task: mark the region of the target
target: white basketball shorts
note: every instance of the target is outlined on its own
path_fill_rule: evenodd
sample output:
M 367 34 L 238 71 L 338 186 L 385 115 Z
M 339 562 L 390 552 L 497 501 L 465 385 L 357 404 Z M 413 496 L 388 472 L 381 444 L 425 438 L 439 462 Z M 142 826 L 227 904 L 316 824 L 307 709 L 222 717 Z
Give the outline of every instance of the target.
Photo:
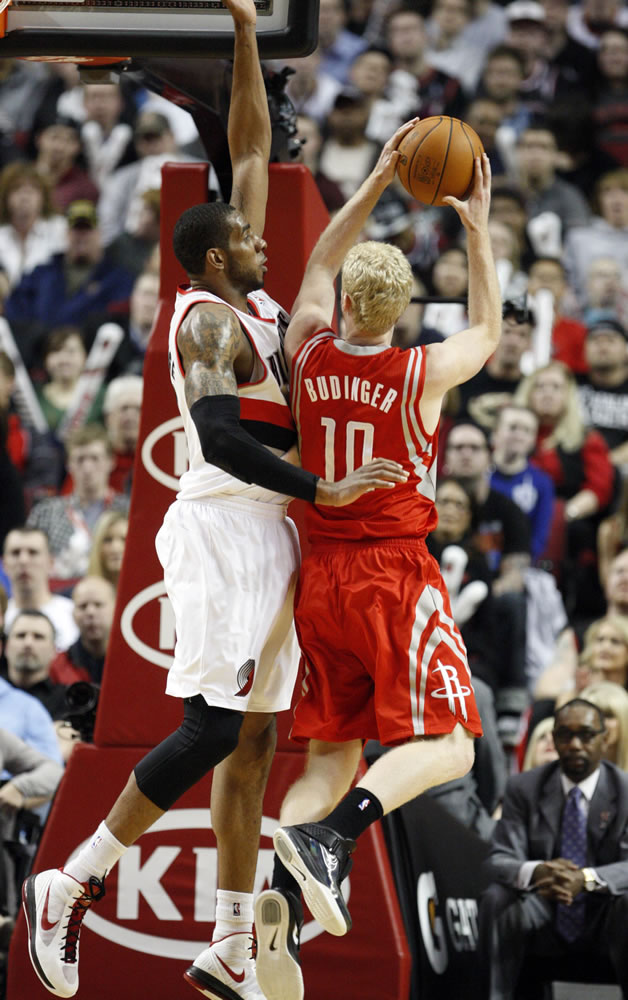
M 203 502 L 176 500 L 169 508 L 156 538 L 157 553 L 164 570 L 164 583 L 175 614 L 176 639 L 173 664 L 169 671 L 166 690 L 169 695 L 185 698 L 201 694 L 210 705 L 244 711 L 269 713 L 289 709 L 300 657 L 293 625 L 293 599 L 301 560 L 296 525 L 285 514 L 285 509 L 266 504 L 212 498 Z

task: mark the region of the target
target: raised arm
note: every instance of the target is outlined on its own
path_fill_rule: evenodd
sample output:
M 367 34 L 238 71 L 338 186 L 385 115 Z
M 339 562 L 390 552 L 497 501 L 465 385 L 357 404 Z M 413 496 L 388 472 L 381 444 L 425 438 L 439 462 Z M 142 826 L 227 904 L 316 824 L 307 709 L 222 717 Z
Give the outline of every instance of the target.
M 233 16 L 235 33 L 233 74 L 228 123 L 228 140 L 233 178 L 230 203 L 241 212 L 256 234 L 261 236 L 264 229 L 268 187 L 268 167 L 271 145 L 271 125 L 267 98 L 258 51 L 256 35 L 256 10 L 253 0 L 223 0 Z
M 466 230 L 469 274 L 468 306 L 470 327 L 449 337 L 442 343 L 429 345 L 426 352 L 426 376 L 423 400 L 440 401 L 447 390 L 468 380 L 480 370 L 496 348 L 501 334 L 501 297 L 488 230 L 488 218 L 490 203 L 491 172 L 488 158 L 485 154 L 475 160 L 473 188 L 467 201 L 461 201 L 450 196 L 443 200 L 456 210 Z
M 289 365 L 300 344 L 316 330 L 331 325 L 335 302 L 334 281 L 342 266 L 345 256 L 354 244 L 383 191 L 394 179 L 397 160 L 399 156 L 398 147 L 404 135 L 419 121 L 415 118 L 398 129 L 384 147 L 375 167 L 353 196 L 334 217 L 320 237 L 310 256 L 298 295 L 294 304 L 284 346 L 285 355 Z

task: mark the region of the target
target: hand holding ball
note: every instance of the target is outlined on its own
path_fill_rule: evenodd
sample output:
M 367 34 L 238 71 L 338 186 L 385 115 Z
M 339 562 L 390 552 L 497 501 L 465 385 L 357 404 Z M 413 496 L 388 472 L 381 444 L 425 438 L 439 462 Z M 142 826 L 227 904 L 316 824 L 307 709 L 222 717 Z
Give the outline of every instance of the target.
M 482 143 L 476 132 L 467 124 L 457 119 L 446 116 L 433 116 L 422 120 L 409 132 L 405 135 L 398 147 L 400 155 L 397 164 L 397 173 L 405 189 L 417 200 L 427 205 L 442 206 L 444 197 L 449 196 L 464 199 L 470 189 L 473 178 L 474 160 L 484 152 Z

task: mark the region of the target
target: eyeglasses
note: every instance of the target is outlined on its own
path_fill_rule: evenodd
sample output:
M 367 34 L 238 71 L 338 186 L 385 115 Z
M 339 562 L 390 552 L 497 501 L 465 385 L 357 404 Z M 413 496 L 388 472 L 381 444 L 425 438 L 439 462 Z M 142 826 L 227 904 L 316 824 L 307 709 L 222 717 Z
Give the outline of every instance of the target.
M 605 731 L 605 729 L 600 729 L 594 730 L 586 728 L 574 730 L 565 727 L 561 727 L 553 731 L 553 735 L 555 744 L 568 745 L 575 737 L 583 744 L 589 744 L 599 735 Z

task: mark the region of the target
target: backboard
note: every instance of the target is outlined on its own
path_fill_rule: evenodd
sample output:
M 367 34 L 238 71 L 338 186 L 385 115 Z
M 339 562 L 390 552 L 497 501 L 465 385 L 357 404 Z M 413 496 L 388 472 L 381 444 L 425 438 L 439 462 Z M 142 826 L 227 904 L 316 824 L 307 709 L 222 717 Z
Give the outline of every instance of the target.
M 99 62 L 124 57 L 214 58 L 230 56 L 233 50 L 233 23 L 229 12 L 220 0 L 12 0 L 0 16 L 0 57 L 47 58 L 74 61 L 84 58 L 88 62 L 95 57 Z M 304 55 L 312 51 L 317 41 L 319 0 L 255 0 L 258 17 L 257 28 L 260 56 L 265 59 Z

